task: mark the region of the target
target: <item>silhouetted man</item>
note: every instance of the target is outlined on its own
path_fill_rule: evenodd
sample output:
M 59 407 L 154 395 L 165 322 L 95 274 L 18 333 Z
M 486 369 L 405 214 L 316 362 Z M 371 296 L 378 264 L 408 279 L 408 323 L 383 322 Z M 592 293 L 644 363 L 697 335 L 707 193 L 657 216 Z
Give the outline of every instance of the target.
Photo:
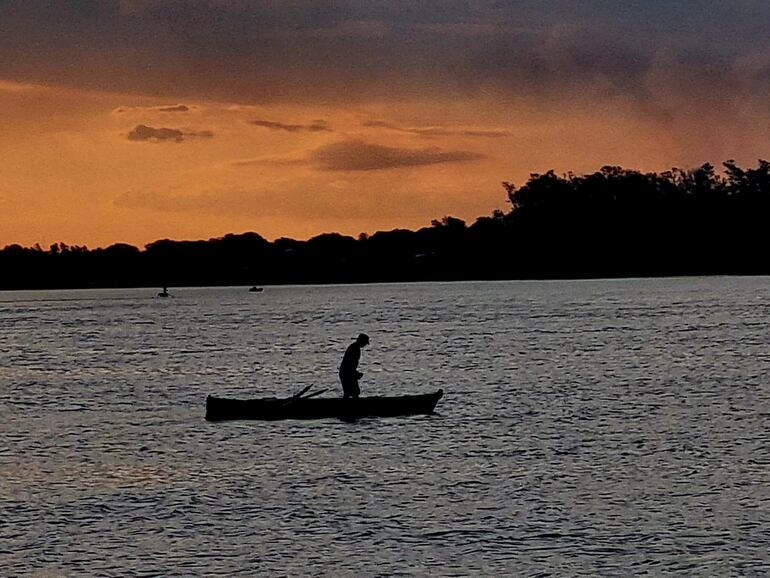
M 351 398 L 358 398 L 361 392 L 357 381 L 364 375 L 357 370 L 361 354 L 361 349 L 369 344 L 369 337 L 362 333 L 358 337 L 346 350 L 339 368 L 339 375 L 343 390 L 343 398 Z

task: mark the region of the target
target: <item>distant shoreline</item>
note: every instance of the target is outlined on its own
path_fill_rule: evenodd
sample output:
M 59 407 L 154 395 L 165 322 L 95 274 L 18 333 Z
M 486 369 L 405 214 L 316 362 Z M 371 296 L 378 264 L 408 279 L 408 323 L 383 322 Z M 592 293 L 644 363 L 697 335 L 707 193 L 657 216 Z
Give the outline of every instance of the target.
M 497 211 L 470 224 L 448 215 L 417 231 L 398 229 L 353 237 L 330 232 L 302 241 L 286 238 L 268 241 L 257 233 L 232 234 L 204 241 L 157 240 L 142 249 L 123 243 L 93 250 L 57 243 L 46 249 L 10 245 L 0 250 L 0 290 L 46 289 L 219 286 L 320 285 L 396 282 L 494 280 L 597 279 L 669 277 L 770 275 L 770 237 L 767 233 L 770 210 L 770 163 L 760 160 L 757 169 L 744 169 L 726 160 L 722 176 L 709 163 L 690 171 L 675 169 L 662 173 L 645 173 L 609 166 L 589 175 L 533 174 L 523 187 L 503 182 L 511 207 L 509 214 Z
M 507 283 L 588 282 L 617 281 L 621 282 L 630 281 L 710 279 L 721 278 L 755 278 L 759 279 L 770 278 L 770 273 L 754 274 L 729 273 L 731 274 L 702 274 L 646 276 L 600 277 L 561 277 L 539 278 L 508 278 L 419 280 L 371 281 L 336 283 L 317 283 L 313 282 L 301 283 L 279 283 L 262 285 L 267 290 L 274 288 L 313 287 L 344 287 L 419 284 Z M 26 292 L 85 291 L 134 290 L 144 290 L 155 293 L 159 287 L 150 285 L 132 285 L 130 286 L 95 286 L 0 288 L 0 293 Z M 248 284 L 207 284 L 205 285 L 180 285 L 168 286 L 169 293 L 177 289 L 240 289 L 247 293 L 249 288 Z

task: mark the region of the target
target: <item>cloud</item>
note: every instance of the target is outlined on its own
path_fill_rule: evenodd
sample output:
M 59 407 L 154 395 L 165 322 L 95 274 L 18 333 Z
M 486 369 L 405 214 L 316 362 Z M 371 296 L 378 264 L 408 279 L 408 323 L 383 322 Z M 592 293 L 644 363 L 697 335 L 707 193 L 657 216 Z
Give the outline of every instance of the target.
M 708 62 L 723 58 L 732 71 L 739 61 L 770 50 L 765 24 L 770 18 L 770 4 L 764 0 L 719 1 L 713 0 L 628 2 L 553 0 L 407 2 L 403 0 L 329 3 L 301 0 L 286 2 L 255 2 L 248 0 L 75 0 L 53 3 L 42 0 L 0 0 L 0 47 L 15 58 L 0 59 L 0 78 L 21 82 L 39 82 L 167 97 L 175 95 L 249 103 L 300 102 L 328 103 L 381 102 L 403 97 L 422 100 L 459 97 L 525 95 L 565 98 L 628 95 L 641 100 L 652 96 L 643 85 L 661 50 L 670 50 L 681 59 L 692 54 L 704 54 L 703 63 L 692 62 L 692 75 L 725 92 L 736 89 L 733 75 L 713 77 Z M 742 75 L 738 99 L 748 95 L 761 100 L 766 93 L 766 82 Z
M 214 134 L 212 130 L 202 130 L 198 131 L 191 131 L 183 133 L 185 136 L 203 138 L 213 138 Z
M 342 209 L 334 199 L 312 187 L 308 187 L 303 183 L 283 183 L 280 188 L 273 187 L 255 188 L 230 184 L 214 188 L 192 185 L 184 190 L 178 188 L 128 191 L 118 196 L 113 202 L 116 207 L 125 209 L 166 213 L 185 214 L 191 217 L 202 214 L 230 218 L 236 217 L 261 218 L 280 217 L 295 220 L 299 218 L 316 218 L 322 214 L 345 214 L 352 209 L 349 203 Z M 358 204 L 367 205 L 367 199 L 358 199 Z M 364 210 L 360 214 L 367 214 Z
M 190 110 L 189 107 L 183 104 L 179 104 L 179 105 L 163 107 L 159 107 L 157 110 L 161 112 L 187 112 Z
M 181 193 L 173 190 L 159 191 L 132 191 L 124 193 L 115 199 L 114 204 L 122 208 L 150 210 L 165 212 L 182 213 L 191 213 L 202 212 L 210 214 L 230 215 L 245 214 L 259 215 L 264 209 L 264 203 L 274 192 L 252 191 L 243 189 L 222 190 L 206 190 Z
M 289 132 L 331 132 L 327 122 L 323 120 L 316 120 L 309 124 L 287 124 L 285 123 L 259 119 L 250 121 L 250 124 L 268 129 Z
M 306 157 L 290 156 L 264 156 L 264 157 L 240 159 L 229 161 L 226 165 L 236 167 L 255 167 L 266 166 L 271 167 L 306 166 L 310 163 Z
M 170 141 L 179 142 L 183 142 L 186 137 L 190 137 L 209 138 L 213 137 L 213 132 L 209 130 L 195 131 L 182 131 L 181 129 L 169 128 L 156 128 L 141 124 L 130 131 L 127 136 L 128 140 L 142 142 L 152 141 L 153 142 L 165 142 Z
M 410 223 L 427 225 L 431 219 L 446 213 L 447 194 L 458 197 L 455 207 L 462 207 L 464 212 L 474 216 L 476 198 L 461 187 L 461 192 L 431 185 L 419 176 L 407 187 L 403 182 L 395 183 L 385 175 L 374 175 L 367 173 L 355 173 L 344 176 L 344 187 L 329 183 L 327 174 L 318 174 L 319 180 L 290 180 L 255 187 L 245 184 L 224 183 L 220 185 L 194 184 L 184 187 L 141 189 L 125 192 L 112 201 L 117 208 L 135 211 L 185 215 L 192 219 L 204 214 L 209 216 L 241 219 L 252 228 L 261 222 L 271 230 L 266 232 L 269 236 L 285 234 L 285 224 L 277 228 L 270 224 L 271 219 L 285 220 L 291 223 L 295 235 L 298 229 L 312 229 L 313 234 L 326 232 L 342 225 L 354 232 L 360 232 L 362 226 L 392 228 L 404 223 L 404 216 L 409 215 Z M 426 187 L 416 202 L 414 190 Z M 370 194 L 362 195 L 364 189 Z
M 378 120 L 364 121 L 363 126 L 370 128 L 381 128 L 407 134 L 412 134 L 425 137 L 440 137 L 457 135 L 460 136 L 475 137 L 496 138 L 510 136 L 510 132 L 499 130 L 493 130 L 449 129 L 442 127 L 431 126 L 429 127 L 406 127 Z
M 41 90 L 41 87 L 33 85 L 21 83 L 13 82 L 9 82 L 0 80 L 0 92 L 20 93 Z
M 176 104 L 178 105 L 160 106 L 121 106 L 112 110 L 112 114 L 118 115 L 129 114 L 136 116 L 138 116 L 156 113 L 179 113 L 188 112 L 192 110 L 190 106 L 183 104 Z
M 309 156 L 310 162 L 323 170 L 338 171 L 370 171 L 411 167 L 477 160 L 485 157 L 481 154 L 467 151 L 445 151 L 436 147 L 418 149 L 400 148 L 368 143 L 360 140 L 349 140 L 323 146 L 311 152 Z
M 127 138 L 132 141 L 154 141 L 158 142 L 167 141 L 182 142 L 184 133 L 180 129 L 164 128 L 155 128 L 144 125 L 137 125 L 133 130 L 128 133 Z
M 151 96 L 151 103 L 171 103 L 131 121 L 150 126 L 173 125 L 167 115 L 185 112 L 175 102 L 259 104 L 254 125 L 270 131 L 301 134 L 331 130 L 320 123 L 292 122 L 291 105 L 316 109 L 314 116 L 328 117 L 338 132 L 343 128 L 332 110 L 357 110 L 367 118 L 412 118 L 404 123 L 369 126 L 427 139 L 444 137 L 495 138 L 506 135 L 481 130 L 494 115 L 480 112 L 534 106 L 538 110 L 564 112 L 559 121 L 569 125 L 572 115 L 584 111 L 638 118 L 657 130 L 681 131 L 708 118 L 715 134 L 768 119 L 768 73 L 761 63 L 770 50 L 766 24 L 770 19 L 770 2 L 763 0 L 673 2 L 662 0 L 620 3 L 607 0 L 553 0 L 408 2 L 404 0 L 326 3 L 312 1 L 256 2 L 249 0 L 73 0 L 53 3 L 45 0 L 0 0 L 0 53 L 14 56 L 0 60 L 0 78 L 17 86 L 34 84 Z M 430 106 L 430 121 L 418 115 L 397 115 L 397 108 Z M 458 111 L 478 106 L 479 114 L 464 116 L 469 129 L 455 126 Z M 499 124 L 515 131 L 529 119 L 521 115 Z

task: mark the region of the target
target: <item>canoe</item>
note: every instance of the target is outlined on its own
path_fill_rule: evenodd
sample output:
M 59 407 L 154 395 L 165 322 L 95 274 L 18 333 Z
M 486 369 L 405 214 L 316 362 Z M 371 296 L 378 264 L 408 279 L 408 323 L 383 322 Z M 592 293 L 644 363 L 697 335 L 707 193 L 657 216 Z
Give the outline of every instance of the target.
M 429 394 L 386 397 L 362 397 L 355 399 L 308 397 L 241 399 L 222 398 L 209 395 L 206 401 L 206 421 L 244 420 L 320 419 L 325 418 L 356 419 L 364 417 L 387 417 L 429 414 L 433 413 L 436 405 L 443 395 L 443 389 Z

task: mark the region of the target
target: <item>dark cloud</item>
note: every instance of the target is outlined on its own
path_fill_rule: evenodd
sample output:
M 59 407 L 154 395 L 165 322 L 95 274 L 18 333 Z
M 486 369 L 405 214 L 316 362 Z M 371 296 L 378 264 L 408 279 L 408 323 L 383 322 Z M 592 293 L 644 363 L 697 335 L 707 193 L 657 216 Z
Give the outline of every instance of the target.
M 0 78 L 150 94 L 160 97 L 178 95 L 246 102 L 299 102 L 330 103 L 486 95 L 534 95 L 540 98 L 585 99 L 628 97 L 654 103 L 659 96 L 647 84 L 648 77 L 673 62 L 700 86 L 741 99 L 765 99 L 767 84 L 741 65 L 770 51 L 770 4 L 765 0 L 715 0 L 620 2 L 609 0 L 522 0 L 503 2 L 498 0 L 423 2 L 403 0 L 321 3 L 311 0 L 284 2 L 256 2 L 249 0 L 73 0 L 2 0 L 0 8 Z M 727 68 L 729 75 L 713 75 L 714 68 Z M 660 53 L 671 53 L 663 65 Z
M 325 120 L 316 120 L 309 124 L 290 124 L 266 120 L 252 120 L 250 123 L 257 126 L 269 129 L 290 132 L 330 132 L 331 130 Z
M 359 140 L 349 140 L 323 146 L 310 153 L 309 161 L 324 170 L 343 171 L 369 171 L 410 167 L 477 160 L 485 155 L 467 151 L 445 151 L 436 147 L 420 149 L 399 148 L 369 143 Z
M 152 106 L 148 107 L 136 106 L 123 106 L 116 108 L 112 111 L 115 114 L 132 114 L 163 113 L 180 113 L 189 112 L 191 108 L 183 104 L 177 104 L 179 105 L 163 106 Z
M 133 130 L 129 132 L 127 136 L 128 140 L 137 141 L 153 141 L 158 142 L 167 141 L 182 142 L 184 139 L 184 134 L 180 129 L 164 128 L 156 128 L 143 125 L 137 125 Z
M 508 131 L 492 130 L 478 130 L 456 129 L 449 129 L 441 127 L 405 127 L 396 124 L 378 120 L 364 121 L 363 126 L 374 128 L 381 128 L 407 134 L 413 134 L 426 137 L 439 137 L 457 135 L 462 136 L 496 138 L 509 136 Z
M 186 137 L 213 138 L 213 132 L 209 130 L 195 131 L 183 131 L 179 129 L 171 128 L 156 128 L 140 124 L 128 133 L 127 138 L 132 141 L 140 141 L 165 142 L 169 141 L 178 142 L 182 142 Z

